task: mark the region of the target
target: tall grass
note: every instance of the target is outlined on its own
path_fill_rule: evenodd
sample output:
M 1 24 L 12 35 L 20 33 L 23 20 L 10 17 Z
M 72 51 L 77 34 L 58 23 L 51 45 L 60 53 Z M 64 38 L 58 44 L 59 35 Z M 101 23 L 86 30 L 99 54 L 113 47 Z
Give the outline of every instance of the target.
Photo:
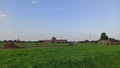
M 85 44 L 76 44 L 76 46 L 70 47 L 46 48 L 30 48 L 16 49 L 0 50 L 0 64 L 1 68 L 120 68 L 120 46 L 118 45 L 109 46 L 105 45 L 101 45 L 89 43 L 87 45 L 87 43 Z

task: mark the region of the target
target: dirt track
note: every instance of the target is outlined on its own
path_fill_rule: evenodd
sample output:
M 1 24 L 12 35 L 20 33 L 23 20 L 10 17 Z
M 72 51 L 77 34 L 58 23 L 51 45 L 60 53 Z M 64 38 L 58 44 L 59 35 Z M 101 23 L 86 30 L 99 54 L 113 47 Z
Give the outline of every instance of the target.
M 66 46 L 31 46 L 29 47 L 25 47 L 13 48 L 14 49 L 18 49 L 31 48 L 57 48 L 68 47 Z M 6 49 L 1 47 L 0 50 L 6 50 Z

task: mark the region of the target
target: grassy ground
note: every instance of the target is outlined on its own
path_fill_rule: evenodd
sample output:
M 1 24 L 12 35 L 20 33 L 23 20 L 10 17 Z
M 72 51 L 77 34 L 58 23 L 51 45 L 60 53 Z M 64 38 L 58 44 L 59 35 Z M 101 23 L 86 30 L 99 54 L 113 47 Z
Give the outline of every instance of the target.
M 66 47 L 66 45 L 64 44 L 55 44 L 52 46 L 58 45 L 63 47 L 53 48 L 32 48 L 14 49 L 0 50 L 0 64 L 1 68 L 120 68 L 120 46 L 118 45 L 106 46 L 108 45 L 102 45 L 90 43 L 84 43 L 80 44 L 76 44 L 75 46 L 71 47 Z M 29 45 L 24 43 L 24 46 L 29 46 Z M 42 45 L 44 44 L 40 44 L 38 45 Z M 48 43 L 47 46 L 49 46 Z

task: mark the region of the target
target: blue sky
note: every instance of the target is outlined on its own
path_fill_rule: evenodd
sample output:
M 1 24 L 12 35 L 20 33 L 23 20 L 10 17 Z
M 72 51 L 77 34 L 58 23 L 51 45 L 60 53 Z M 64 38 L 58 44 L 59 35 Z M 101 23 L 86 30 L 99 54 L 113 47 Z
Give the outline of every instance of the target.
M 98 40 L 100 35 L 102 32 L 106 32 L 108 35 L 109 36 L 118 39 L 120 39 L 120 0 L 0 0 L 0 40 L 8 39 L 6 40 L 13 39 L 18 39 L 18 38 L 22 40 L 34 40 L 49 39 L 53 36 L 54 36 L 60 39 L 76 40 L 87 40 L 85 39 L 94 40 Z

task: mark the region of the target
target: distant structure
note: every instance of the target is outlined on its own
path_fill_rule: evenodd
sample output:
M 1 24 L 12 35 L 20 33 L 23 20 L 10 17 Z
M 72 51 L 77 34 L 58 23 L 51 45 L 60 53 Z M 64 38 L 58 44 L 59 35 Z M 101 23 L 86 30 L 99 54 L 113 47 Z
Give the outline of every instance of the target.
M 74 43 L 72 42 L 68 42 L 68 46 L 74 46 Z
M 107 45 L 111 45 L 111 41 L 109 40 L 99 40 L 98 43 L 101 44 Z
M 100 40 L 97 42 L 100 44 L 109 45 L 120 44 L 120 41 L 116 40 L 113 38 L 109 38 L 104 31 L 101 35 Z
M 61 39 L 57 40 L 59 39 L 56 39 L 56 37 L 52 37 L 51 40 L 43 40 L 43 43 L 67 43 L 67 40 Z
M 116 41 L 110 40 L 99 40 L 99 42 L 97 43 L 107 45 L 112 45 L 117 44 L 115 45 L 120 44 L 120 42 L 115 40 Z
M 4 47 L 4 48 L 9 49 L 17 48 L 19 47 L 15 45 L 14 42 L 10 41 L 12 42 L 5 42 Z

